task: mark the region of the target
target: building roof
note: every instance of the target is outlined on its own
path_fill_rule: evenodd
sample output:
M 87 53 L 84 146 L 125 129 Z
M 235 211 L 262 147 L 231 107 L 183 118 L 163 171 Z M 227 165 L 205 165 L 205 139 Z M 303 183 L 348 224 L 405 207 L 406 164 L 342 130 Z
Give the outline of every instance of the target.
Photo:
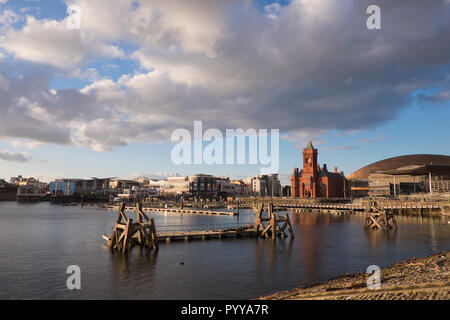
M 314 147 L 311 140 L 310 139 L 307 145 L 306 149 L 314 149 Z
M 324 177 L 335 178 L 339 178 L 343 179 L 343 175 L 337 173 L 326 171 L 322 169 L 319 172 L 319 177 Z
M 416 154 L 414 155 L 407 155 L 396 157 L 390 158 L 373 163 L 358 170 L 346 177 L 349 179 L 368 179 L 369 175 L 378 171 L 388 171 L 407 166 L 416 165 L 420 166 L 428 164 L 439 165 L 450 165 L 450 156 L 443 155 L 421 154 Z
M 318 177 L 322 178 L 323 177 L 334 178 L 338 178 L 342 179 L 343 177 L 344 176 L 339 173 L 336 173 L 328 171 L 329 170 L 325 170 L 321 168 L 320 168 L 318 173 Z M 299 178 L 302 178 L 303 176 L 303 170 L 300 170 L 299 173 Z M 294 173 L 295 175 L 295 170 Z
M 450 175 L 450 165 L 413 165 L 409 166 L 402 167 L 394 170 L 381 171 L 376 173 L 392 175 L 401 175 L 420 176 L 427 175 L 430 173 L 433 175 L 447 176 Z
M 111 181 L 116 181 L 128 184 L 140 184 L 140 182 L 134 180 L 124 179 L 114 179 Z

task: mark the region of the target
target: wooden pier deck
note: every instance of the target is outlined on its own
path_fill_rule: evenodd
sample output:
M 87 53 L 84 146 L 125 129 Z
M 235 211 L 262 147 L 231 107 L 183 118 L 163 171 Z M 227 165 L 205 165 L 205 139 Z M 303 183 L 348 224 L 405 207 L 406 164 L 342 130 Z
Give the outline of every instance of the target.
M 367 208 L 363 205 L 355 204 L 324 204 L 302 203 L 296 204 L 279 204 L 274 207 L 277 209 L 310 209 L 333 210 L 344 210 L 363 211 Z M 441 209 L 445 206 L 443 204 L 433 203 L 404 203 L 394 202 L 392 203 L 380 203 L 376 208 L 385 209 Z
M 126 204 L 122 202 L 118 208 L 119 212 L 111 236 L 105 235 L 101 236 L 107 241 L 107 246 L 113 249 L 117 249 L 123 252 L 127 252 L 135 245 L 145 246 L 151 249 L 158 250 L 158 243 L 163 241 L 167 242 L 181 240 L 187 241 L 191 240 L 200 239 L 204 240 L 211 239 L 221 239 L 231 237 L 235 238 L 250 237 L 262 237 L 276 239 L 294 238 L 288 213 L 284 216 L 277 214 L 273 211 L 273 205 L 268 206 L 268 214 L 263 217 L 264 204 L 261 204 L 258 209 L 258 214 L 254 224 L 244 223 L 222 224 L 180 225 L 164 225 L 156 227 L 154 219 L 147 216 L 144 212 L 142 203 L 139 203 L 133 208 L 136 213 L 137 219 L 137 223 L 126 216 Z M 150 210 L 154 208 L 147 208 Z
M 430 210 L 448 212 L 450 205 L 448 201 L 425 201 L 389 200 L 367 200 L 360 203 L 352 203 L 341 199 L 340 201 L 331 199 L 302 199 L 276 198 L 271 200 L 263 199 L 251 199 L 241 200 L 241 206 L 246 207 L 250 206 L 255 209 L 258 207 L 259 203 L 273 203 L 274 209 L 278 211 L 283 210 L 310 210 L 331 211 L 364 212 L 368 210 L 367 202 L 375 203 L 369 206 L 371 209 L 392 210 L 410 210 L 420 212 L 424 210 Z
M 238 215 L 238 213 L 229 211 L 219 211 L 199 209 L 191 209 L 172 207 L 167 208 L 155 207 L 143 207 L 143 211 L 152 212 L 158 212 L 177 213 L 197 215 L 211 215 L 230 216 L 234 216 Z M 108 209 L 118 210 L 119 206 L 106 206 L 107 210 Z M 126 210 L 134 210 L 134 207 L 126 207 Z
M 156 238 L 158 242 L 184 241 L 199 240 L 221 239 L 230 238 L 252 237 L 256 237 L 257 235 L 256 229 L 252 226 L 244 226 L 233 228 L 220 229 L 222 225 L 210 225 L 186 226 L 179 225 L 175 226 L 163 226 L 157 228 Z M 138 237 L 136 234 L 131 240 L 133 245 L 138 244 Z M 110 236 L 103 235 L 103 237 L 106 241 L 110 241 Z M 179 229 L 181 230 L 174 230 Z

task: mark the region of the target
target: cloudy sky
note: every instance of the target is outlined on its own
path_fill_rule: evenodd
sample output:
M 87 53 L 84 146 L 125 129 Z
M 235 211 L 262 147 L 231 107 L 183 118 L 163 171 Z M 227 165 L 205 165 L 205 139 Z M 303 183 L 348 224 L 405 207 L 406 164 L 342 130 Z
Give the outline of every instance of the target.
M 372 162 L 393 156 L 418 153 L 450 154 L 449 129 L 450 109 L 450 0 L 371 1 L 357 0 L 293 0 L 289 1 L 251 0 L 114 0 L 0 0 L 0 177 L 5 178 L 19 174 L 48 180 L 57 177 L 72 177 L 188 174 L 200 172 L 241 177 L 259 173 L 259 165 L 218 166 L 192 165 L 175 166 L 171 160 L 171 134 L 176 127 L 192 130 L 194 120 L 202 120 L 204 128 L 264 128 L 281 130 L 279 173 L 286 178 L 295 166 L 300 166 L 300 152 L 310 135 L 319 152 L 319 163 L 344 170 L 346 174 Z M 372 3 L 381 7 L 381 31 L 366 28 L 367 8 Z M 80 30 L 67 28 L 67 7 L 74 4 L 81 10 Z

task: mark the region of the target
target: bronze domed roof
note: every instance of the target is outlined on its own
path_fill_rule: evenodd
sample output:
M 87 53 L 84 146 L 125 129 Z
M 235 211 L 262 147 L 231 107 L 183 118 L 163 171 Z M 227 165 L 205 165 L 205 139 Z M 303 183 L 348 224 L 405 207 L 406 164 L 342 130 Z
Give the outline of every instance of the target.
M 419 166 L 428 164 L 439 165 L 450 165 L 450 156 L 443 155 L 421 154 L 417 154 L 413 155 L 407 155 L 390 158 L 373 163 L 358 170 L 347 176 L 347 179 L 368 179 L 369 175 L 377 171 L 385 171 L 399 169 L 397 168 L 408 166 L 417 165 Z

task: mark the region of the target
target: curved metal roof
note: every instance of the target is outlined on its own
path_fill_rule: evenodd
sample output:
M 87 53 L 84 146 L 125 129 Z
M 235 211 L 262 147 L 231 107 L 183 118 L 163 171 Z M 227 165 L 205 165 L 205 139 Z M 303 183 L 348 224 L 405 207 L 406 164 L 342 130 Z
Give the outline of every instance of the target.
M 402 167 L 416 165 L 416 166 L 429 165 L 450 165 L 450 156 L 444 155 L 420 154 L 416 154 L 414 155 L 407 155 L 396 157 L 390 158 L 373 163 L 358 170 L 346 177 L 349 179 L 368 179 L 369 175 L 378 171 L 383 171 L 394 170 Z
M 378 173 L 392 175 L 403 175 L 418 176 L 427 175 L 430 173 L 433 175 L 445 176 L 450 175 L 450 165 L 413 165 L 415 166 L 410 166 L 402 167 L 394 170 L 380 171 L 375 172 Z

